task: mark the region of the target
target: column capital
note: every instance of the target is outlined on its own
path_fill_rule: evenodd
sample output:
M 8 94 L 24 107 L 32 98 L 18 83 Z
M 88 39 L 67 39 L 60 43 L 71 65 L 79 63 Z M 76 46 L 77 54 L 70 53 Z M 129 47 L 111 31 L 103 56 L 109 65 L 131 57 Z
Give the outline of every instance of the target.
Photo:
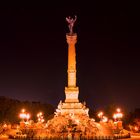
M 75 44 L 77 41 L 77 34 L 76 33 L 72 34 L 68 34 L 70 33 L 66 34 L 67 43 L 71 45 L 71 44 Z

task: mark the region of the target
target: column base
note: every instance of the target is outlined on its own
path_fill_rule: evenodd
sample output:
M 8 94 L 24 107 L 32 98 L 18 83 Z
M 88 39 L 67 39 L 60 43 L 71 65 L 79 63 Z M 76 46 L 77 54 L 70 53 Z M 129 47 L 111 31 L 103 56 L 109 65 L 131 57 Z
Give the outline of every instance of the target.
M 79 102 L 78 97 L 79 92 L 79 88 L 77 87 L 65 87 L 65 95 L 66 97 L 65 102 L 77 102 L 75 103 Z

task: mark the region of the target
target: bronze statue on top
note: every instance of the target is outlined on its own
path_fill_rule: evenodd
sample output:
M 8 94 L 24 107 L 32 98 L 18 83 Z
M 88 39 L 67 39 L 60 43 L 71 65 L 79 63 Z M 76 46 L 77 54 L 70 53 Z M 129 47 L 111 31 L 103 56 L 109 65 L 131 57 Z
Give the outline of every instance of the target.
M 69 16 L 70 17 L 66 17 L 66 21 L 67 21 L 69 25 L 68 25 L 70 32 L 71 36 L 73 33 L 73 28 L 74 24 L 77 19 L 77 17 L 76 15 L 74 19 Z

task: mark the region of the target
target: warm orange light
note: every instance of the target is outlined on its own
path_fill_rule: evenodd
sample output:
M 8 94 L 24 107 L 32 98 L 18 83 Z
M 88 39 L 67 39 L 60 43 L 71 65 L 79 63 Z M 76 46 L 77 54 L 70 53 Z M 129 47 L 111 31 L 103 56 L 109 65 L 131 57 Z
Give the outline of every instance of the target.
M 30 114 L 28 114 L 30 113 L 26 114 L 26 118 L 27 120 L 30 119 Z
M 134 127 L 135 131 L 138 131 L 139 130 L 137 126 Z
M 121 113 L 117 113 L 117 117 L 120 118 L 124 117 L 123 116 L 123 114 Z
M 41 113 L 40 111 L 37 115 L 37 117 L 39 117 L 43 115 L 42 111 Z
M 45 120 L 43 119 L 41 119 L 42 124 Z
M 25 113 L 25 109 L 22 109 L 21 112 L 24 113 Z
M 121 111 L 121 109 L 119 108 L 117 108 L 117 112 L 120 113 Z
M 30 118 L 30 114 L 25 111 L 27 110 L 23 109 L 22 109 L 20 114 L 19 115 L 20 118 L 24 120 L 25 119 L 27 119 L 27 122 Z
M 108 120 L 109 119 L 105 116 L 103 116 L 102 120 L 103 122 L 107 122 Z
M 25 119 L 26 118 L 26 114 L 24 113 L 20 113 L 19 116 L 21 119 Z
M 113 114 L 113 119 L 114 117 L 115 121 L 122 118 L 123 117 L 123 113 L 121 113 L 121 109 L 119 108 L 117 108 L 116 111 L 117 112 Z
M 76 123 L 79 124 L 79 120 L 77 118 Z
M 7 124 L 4 124 L 3 127 L 6 128 L 7 128 Z
M 41 113 L 40 111 L 37 115 L 38 121 L 39 122 L 43 123 L 45 121 L 43 115 L 42 111 Z
M 113 118 L 116 119 L 117 118 L 117 114 L 113 114 Z
M 99 112 L 98 115 L 99 118 L 103 118 L 102 117 L 104 113 L 103 112 Z

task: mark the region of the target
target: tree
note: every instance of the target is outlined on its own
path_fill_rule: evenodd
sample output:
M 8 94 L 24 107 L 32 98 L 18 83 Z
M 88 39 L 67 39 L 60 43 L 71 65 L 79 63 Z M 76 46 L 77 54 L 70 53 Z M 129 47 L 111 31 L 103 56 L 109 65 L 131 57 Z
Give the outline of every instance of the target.
M 20 112 L 22 108 L 24 108 L 29 112 L 32 114 L 32 118 L 35 122 L 36 120 L 36 114 L 40 111 L 44 112 L 45 117 L 47 118 L 48 116 L 53 114 L 54 112 L 54 107 L 52 105 L 48 104 L 43 104 L 39 102 L 35 102 L 23 101 L 16 100 L 1 96 L 0 97 L 0 122 L 9 122 L 14 123 L 19 122 L 19 117 L 18 117 Z

